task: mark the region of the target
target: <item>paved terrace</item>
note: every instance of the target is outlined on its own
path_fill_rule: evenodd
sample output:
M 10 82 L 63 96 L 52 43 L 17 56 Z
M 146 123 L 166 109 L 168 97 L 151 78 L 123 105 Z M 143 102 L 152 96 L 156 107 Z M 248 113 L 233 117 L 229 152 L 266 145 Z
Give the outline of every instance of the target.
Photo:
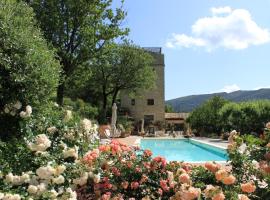
M 194 137 L 192 138 L 206 143 L 207 143 L 223 148 L 227 148 L 228 143 L 229 142 L 224 140 L 218 139 L 209 138 L 201 137 Z M 122 138 L 117 138 L 116 140 L 124 144 L 131 145 L 129 146 L 136 145 L 136 141 L 139 141 L 137 140 L 143 138 L 139 136 L 128 136 L 130 137 Z M 145 137 L 147 140 L 147 138 L 164 139 L 174 139 L 171 137 Z M 182 138 L 184 137 L 176 137 L 176 139 Z

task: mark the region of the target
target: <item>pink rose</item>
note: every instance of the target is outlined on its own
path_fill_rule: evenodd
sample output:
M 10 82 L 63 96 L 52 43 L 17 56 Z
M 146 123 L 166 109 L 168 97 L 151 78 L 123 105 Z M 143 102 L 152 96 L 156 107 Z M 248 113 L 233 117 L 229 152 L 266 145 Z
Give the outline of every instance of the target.
M 190 176 L 186 173 L 184 173 L 180 175 L 179 178 L 179 182 L 184 183 L 185 183 L 189 184 L 190 182 Z
M 135 189 L 134 190 L 138 188 L 139 187 L 139 183 L 137 182 L 131 182 L 131 189 Z

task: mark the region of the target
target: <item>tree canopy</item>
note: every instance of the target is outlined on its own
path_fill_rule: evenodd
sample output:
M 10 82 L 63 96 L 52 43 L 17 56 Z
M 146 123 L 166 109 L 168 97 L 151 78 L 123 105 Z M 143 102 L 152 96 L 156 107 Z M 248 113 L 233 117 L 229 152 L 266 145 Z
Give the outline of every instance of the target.
M 4 121 L 7 123 L 0 125 L 0 129 L 4 128 L 4 132 L 9 133 L 6 131 L 17 123 L 15 122 L 9 124 L 9 120 L 16 120 L 14 116 L 15 114 L 9 107 L 18 101 L 24 106 L 28 104 L 36 108 L 45 107 L 55 91 L 59 81 L 60 66 L 59 62 L 55 59 L 55 55 L 54 51 L 49 49 L 46 42 L 42 37 L 42 35 L 37 26 L 32 9 L 24 3 L 13 0 L 8 0 L 4 1 L 0 1 L 0 85 L 0 121 Z M 20 107 L 19 103 L 16 107 Z
M 222 129 L 221 121 L 219 116 L 219 112 L 220 110 L 228 101 L 218 96 L 214 96 L 214 97 L 210 99 L 194 110 L 190 115 L 187 120 L 187 121 L 194 130 L 195 128 L 198 132 L 202 132 L 210 134 L 211 133 L 216 133 L 220 134 Z
M 151 88 L 155 85 L 156 74 L 151 65 L 152 65 L 153 59 L 150 53 L 139 47 L 128 42 L 125 42 L 121 44 L 112 43 L 105 46 L 100 57 L 94 60 L 91 67 L 88 71 L 82 67 L 78 69 L 78 70 L 72 78 L 72 88 L 77 88 L 78 91 L 89 91 L 89 88 L 92 89 L 92 93 L 98 93 L 102 104 L 101 106 L 102 114 L 103 119 L 106 114 L 108 104 L 115 102 L 117 97 L 120 92 L 124 92 L 127 94 L 137 94 L 139 91 Z
M 126 14 L 121 7 L 114 10 L 111 8 L 112 0 L 65 0 L 61 1 L 57 0 L 51 0 L 47 1 L 39 0 L 33 0 L 31 1 L 27 1 L 34 10 L 36 14 L 36 17 L 47 41 L 57 49 L 57 53 L 62 67 L 62 79 L 58 87 L 57 98 L 58 103 L 62 105 L 63 101 L 64 91 L 66 79 L 72 75 L 75 69 L 82 65 L 88 65 L 94 58 L 98 56 L 98 53 L 108 41 L 127 34 L 129 30 L 119 27 Z

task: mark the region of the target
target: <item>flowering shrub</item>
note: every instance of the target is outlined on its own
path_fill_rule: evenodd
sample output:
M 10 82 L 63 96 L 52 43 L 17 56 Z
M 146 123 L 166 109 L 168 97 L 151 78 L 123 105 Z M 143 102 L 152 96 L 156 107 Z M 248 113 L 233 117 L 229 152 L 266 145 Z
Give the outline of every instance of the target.
M 240 136 L 234 131 L 229 138 L 228 152 L 230 160 L 225 167 L 212 161 L 199 166 L 181 162 L 168 162 L 162 157 L 152 157 L 152 152 L 148 150 L 141 150 L 137 147 L 130 147 L 114 140 L 109 144 L 98 146 L 96 132 L 98 127 L 87 119 L 81 119 L 74 113 L 68 110 L 63 110 L 56 106 L 55 113 L 49 112 L 47 117 L 41 116 L 33 117 L 31 106 L 24 106 L 18 103 L 5 106 L 9 112 L 15 112 L 14 117 L 20 117 L 22 120 L 20 124 L 23 140 L 14 139 L 9 142 L 0 142 L 0 199 L 7 200 L 33 199 L 42 200 L 50 199 L 75 200 L 99 199 L 103 200 L 140 199 L 146 200 L 151 199 L 190 200 L 200 199 L 211 200 L 221 200 L 228 199 L 233 200 L 266 199 L 270 197 L 269 185 L 270 181 L 270 124 L 268 124 L 264 135 L 259 139 L 252 136 Z
M 215 162 L 208 162 L 201 166 L 193 165 L 181 162 L 173 162 L 167 163 L 165 159 L 161 157 L 152 158 L 152 153 L 148 150 L 141 151 L 136 148 L 132 148 L 115 141 L 108 145 L 103 145 L 87 153 L 83 159 L 83 163 L 92 170 L 93 175 L 87 186 L 83 186 L 78 192 L 80 200 L 97 198 L 104 199 L 160 199 L 183 200 L 201 199 L 222 200 L 226 199 L 235 200 L 262 199 L 268 199 L 270 196 L 269 183 L 269 133 L 267 129 L 264 139 L 259 139 L 251 138 L 251 136 L 241 137 L 236 134 L 230 139 L 231 143 L 228 147 L 233 146 L 228 152 L 231 159 L 225 167 Z M 94 194 L 91 198 L 88 194 Z
M 80 185 L 85 185 L 88 181 L 90 169 L 81 162 L 82 155 L 94 145 L 97 145 L 96 141 L 97 137 L 97 126 L 87 119 L 80 120 L 75 114 L 69 111 L 65 111 L 65 116 L 58 111 L 52 120 L 45 117 L 36 118 L 32 117 L 32 111 L 31 106 L 26 106 L 26 108 L 19 112 L 16 112 L 15 117 L 22 117 L 21 130 L 25 135 L 22 141 L 13 139 L 11 142 L 0 142 L 0 199 L 6 200 L 35 199 L 57 199 L 70 200 L 77 199 L 77 195 L 75 191 L 76 187 Z
M 33 10 L 22 1 L 10 0 L 5 1 L 0 1 L 0 36 L 1 40 L 0 51 L 0 122 L 0 138 L 6 138 L 19 132 L 19 117 L 14 117 L 16 112 L 23 106 L 30 104 L 36 109 L 46 109 L 48 103 L 54 94 L 59 81 L 59 76 L 61 67 L 59 63 L 55 58 L 56 56 L 54 50 L 53 50 L 47 46 L 47 42 L 43 38 L 35 20 Z M 17 100 L 20 100 L 19 105 Z

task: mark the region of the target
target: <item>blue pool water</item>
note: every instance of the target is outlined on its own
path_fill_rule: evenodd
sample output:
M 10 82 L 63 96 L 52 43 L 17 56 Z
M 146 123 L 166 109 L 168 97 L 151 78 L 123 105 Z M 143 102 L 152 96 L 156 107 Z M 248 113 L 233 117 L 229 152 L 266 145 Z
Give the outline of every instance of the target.
M 226 150 L 209 145 L 192 140 L 188 139 L 142 139 L 140 145 L 141 149 L 149 149 L 153 152 L 153 156 L 160 156 L 165 157 L 167 161 L 181 161 L 198 162 L 203 161 L 201 162 L 208 161 L 226 161 L 228 157 Z

